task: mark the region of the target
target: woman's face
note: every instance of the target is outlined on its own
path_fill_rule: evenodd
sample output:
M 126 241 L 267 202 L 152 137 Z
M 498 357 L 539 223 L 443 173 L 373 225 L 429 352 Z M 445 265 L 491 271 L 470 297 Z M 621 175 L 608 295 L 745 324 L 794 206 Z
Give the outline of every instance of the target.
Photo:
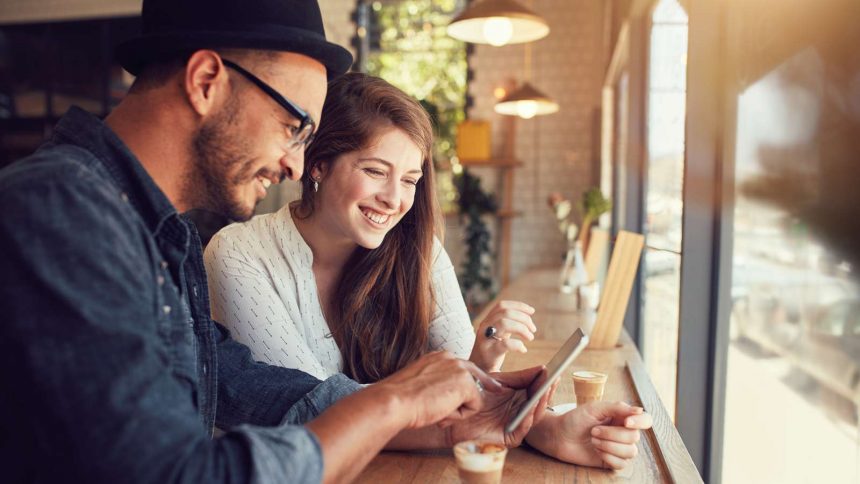
M 380 133 L 377 140 L 365 149 L 340 155 L 333 163 L 323 166 L 322 173 L 315 168 L 310 174 L 321 181 L 316 195 L 318 220 L 334 242 L 348 241 L 368 249 L 374 249 L 380 246 L 386 234 L 397 224 L 413 205 L 418 181 L 422 175 L 422 153 L 418 146 L 399 128 L 390 128 Z

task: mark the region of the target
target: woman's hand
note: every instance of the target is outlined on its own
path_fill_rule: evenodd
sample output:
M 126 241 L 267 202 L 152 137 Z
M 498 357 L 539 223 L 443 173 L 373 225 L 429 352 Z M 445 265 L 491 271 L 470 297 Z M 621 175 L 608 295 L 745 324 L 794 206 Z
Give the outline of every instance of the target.
M 591 402 L 561 415 L 545 414 L 544 418 L 533 427 L 526 439 L 529 444 L 546 454 L 563 461 L 585 466 L 598 467 L 620 470 L 627 466 L 638 453 L 637 445 L 641 436 L 641 431 L 651 428 L 653 418 L 640 407 L 632 406 L 622 402 Z
M 532 340 L 537 329 L 531 317 L 536 310 L 527 304 L 519 301 L 501 301 L 492 308 L 477 329 L 476 340 L 469 360 L 487 372 L 499 371 L 507 351 L 516 351 L 524 354 L 527 350 L 522 340 Z
M 449 444 L 451 446 L 464 440 L 478 439 L 496 442 L 504 442 L 507 447 L 517 447 L 530 431 L 534 422 L 540 421 L 545 415 L 547 406 L 557 387 L 557 382 L 546 392 L 518 427 L 511 433 L 506 432 L 506 426 L 519 411 L 521 407 L 542 385 L 547 377 L 545 367 L 541 366 L 512 372 L 494 373 L 488 375 L 504 386 L 501 392 L 484 392 L 483 409 L 469 418 L 453 423 L 448 434 Z

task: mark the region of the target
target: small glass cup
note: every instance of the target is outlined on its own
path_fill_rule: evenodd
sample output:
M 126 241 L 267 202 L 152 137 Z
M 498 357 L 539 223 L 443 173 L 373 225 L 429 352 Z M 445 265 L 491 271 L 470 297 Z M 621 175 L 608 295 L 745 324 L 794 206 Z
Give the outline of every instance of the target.
M 578 406 L 594 401 L 602 400 L 605 384 L 608 377 L 606 374 L 593 371 L 575 371 L 573 375 L 574 389 Z
M 493 442 L 476 440 L 469 440 L 458 443 L 453 448 L 460 479 L 463 484 L 497 484 L 501 482 L 507 449 L 503 444 Z

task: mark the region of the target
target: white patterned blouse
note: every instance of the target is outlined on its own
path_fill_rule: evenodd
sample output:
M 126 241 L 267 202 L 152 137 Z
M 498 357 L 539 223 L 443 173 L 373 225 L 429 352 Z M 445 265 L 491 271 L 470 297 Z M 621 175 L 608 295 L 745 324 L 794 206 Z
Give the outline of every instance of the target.
M 225 325 L 231 332 L 233 338 L 249 347 L 255 359 L 269 364 L 301 370 L 322 380 L 343 371 L 343 359 L 324 318 L 312 269 L 312 251 L 295 227 L 288 205 L 276 212 L 258 216 L 247 222 L 230 225 L 216 234 L 206 248 L 204 258 L 208 280 L 213 319 Z M 434 257 L 432 280 L 436 303 L 429 330 L 431 348 L 449 351 L 461 358 L 468 359 L 476 338 L 461 294 L 452 262 L 437 238 L 434 243 Z

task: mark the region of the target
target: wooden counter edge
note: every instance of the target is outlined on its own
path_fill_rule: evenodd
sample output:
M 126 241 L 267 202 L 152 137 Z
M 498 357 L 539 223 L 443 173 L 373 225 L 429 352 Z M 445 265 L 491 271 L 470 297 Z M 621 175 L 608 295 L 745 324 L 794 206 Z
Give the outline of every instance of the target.
M 658 449 L 662 463 L 673 483 L 683 484 L 692 483 L 704 483 L 697 469 L 679 434 L 645 370 L 644 363 L 636 350 L 626 361 L 626 369 L 638 398 L 645 410 L 653 416 L 653 425 L 651 430 L 645 433 L 646 438 L 652 439 L 653 447 Z

